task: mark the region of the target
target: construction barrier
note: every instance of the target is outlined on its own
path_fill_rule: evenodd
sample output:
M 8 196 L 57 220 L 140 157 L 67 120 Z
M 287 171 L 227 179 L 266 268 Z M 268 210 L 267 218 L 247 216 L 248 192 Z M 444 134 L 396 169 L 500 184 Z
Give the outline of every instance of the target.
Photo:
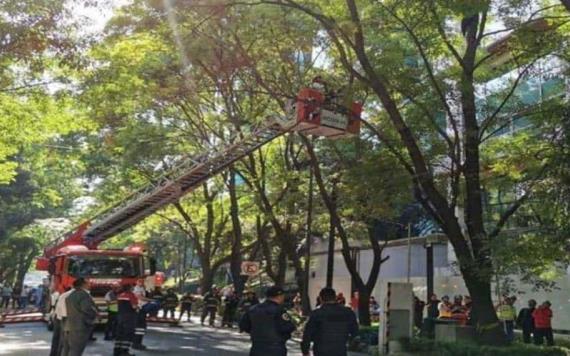
M 147 322 L 152 323 L 160 323 L 174 325 L 179 325 L 179 320 L 174 318 L 170 318 L 152 317 L 147 317 Z
M 4 324 L 29 323 L 27 322 L 44 322 L 46 321 L 43 315 L 39 314 L 40 315 L 30 315 L 6 317 L 1 323 Z
M 0 314 L 6 316 L 14 315 L 29 314 L 36 313 L 40 313 L 43 311 L 39 308 L 27 308 L 25 309 L 11 309 L 1 310 Z
M 42 312 L 40 308 L 29 308 L 25 309 L 7 309 L 0 312 L 0 324 L 10 324 L 32 322 L 36 322 L 40 321 L 42 322 L 46 321 Z
M 40 309 L 30 309 L 28 310 L 7 310 L 3 312 L 0 312 L 0 324 L 10 324 L 32 322 L 47 322 L 46 315 L 42 314 Z M 179 320 L 174 318 L 147 317 L 147 322 L 152 323 L 157 323 L 173 325 L 179 325 Z M 103 312 L 98 314 L 98 323 L 102 324 L 106 323 L 107 319 L 107 313 Z

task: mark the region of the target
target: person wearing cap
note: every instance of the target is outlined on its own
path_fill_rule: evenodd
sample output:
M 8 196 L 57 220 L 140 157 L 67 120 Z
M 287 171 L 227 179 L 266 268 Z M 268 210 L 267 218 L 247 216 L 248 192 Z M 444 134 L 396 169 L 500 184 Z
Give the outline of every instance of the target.
M 244 314 L 239 324 L 240 330 L 249 333 L 252 341 L 252 345 L 249 356 L 287 356 L 287 351 L 286 344 L 287 340 L 291 338 L 291 334 L 296 328 L 283 305 L 285 299 L 285 295 L 283 289 L 277 286 L 272 286 L 266 292 L 266 300 L 262 303 L 251 307 L 249 311 Z
M 187 313 L 187 321 L 190 322 L 191 320 L 192 305 L 194 302 L 194 298 L 190 292 L 185 293 L 180 300 L 181 304 L 181 310 L 179 316 L 179 321 L 181 320 L 185 313 Z
M 168 313 L 170 313 L 170 318 L 174 319 L 175 315 L 175 310 L 177 307 L 179 303 L 179 299 L 178 297 L 172 288 L 167 289 L 167 294 L 164 298 L 163 318 L 167 318 L 168 317 Z
M 228 328 L 232 328 L 234 324 L 234 320 L 237 310 L 239 302 L 238 295 L 232 290 L 224 297 L 224 309 L 222 323 L 222 327 L 227 326 Z
M 358 323 L 355 315 L 350 308 L 344 306 L 337 302 L 336 291 L 331 288 L 323 288 L 320 292 L 322 303 L 321 307 L 311 312 L 303 334 L 301 345 L 302 355 L 309 356 L 311 341 L 313 344 L 313 352 L 314 356 L 347 356 L 347 343 L 350 337 L 355 337 L 358 332 Z
M 259 301 L 256 296 L 254 292 L 250 290 L 247 290 L 242 297 L 238 305 L 238 310 L 239 314 L 237 320 L 240 320 L 243 315 L 249 311 L 249 309 L 255 305 L 259 304 Z
M 207 292 L 203 297 L 203 304 L 201 318 L 201 325 L 204 325 L 205 320 L 208 315 L 209 317 L 209 325 L 214 327 L 215 323 L 216 313 L 221 302 L 221 298 L 220 298 L 218 289 L 214 285 L 211 291 Z

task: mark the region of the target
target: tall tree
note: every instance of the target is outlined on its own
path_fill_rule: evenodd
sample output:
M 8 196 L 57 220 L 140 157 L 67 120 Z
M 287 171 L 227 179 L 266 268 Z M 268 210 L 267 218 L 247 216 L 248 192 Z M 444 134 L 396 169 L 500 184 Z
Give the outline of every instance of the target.
M 528 198 L 531 190 L 521 196 L 499 218 L 489 233 L 484 218 L 480 149 L 483 136 L 500 118 L 511 96 L 510 91 L 490 110 L 483 112 L 478 104 L 477 85 L 488 78 L 488 63 L 502 55 L 512 57 L 511 68 L 518 67 L 518 73 L 510 86 L 515 89 L 535 63 L 554 49 L 559 40 L 552 29 L 562 25 L 566 19 L 533 20 L 550 12 L 549 5 L 535 12 L 522 1 L 509 2 L 529 19 L 515 22 L 514 33 L 500 50 L 490 48 L 488 53 L 484 46 L 499 32 L 488 29 L 488 24 L 494 16 L 507 17 L 506 9 L 491 1 L 479 1 L 472 3 L 440 1 L 393 1 L 364 4 L 351 0 L 334 2 L 275 1 L 267 0 L 251 4 L 271 4 L 296 10 L 320 24 L 326 33 L 325 41 L 331 46 L 331 55 L 346 71 L 347 77 L 354 76 L 373 93 L 382 111 L 375 123 L 367 126 L 383 144 L 388 146 L 412 178 L 417 198 L 445 232 L 454 248 L 464 280 L 474 302 L 474 312 L 478 317 L 477 326 L 484 342 L 503 343 L 504 339 L 491 299 L 491 280 L 493 273 L 490 243 L 499 233 L 506 222 Z M 445 126 L 438 122 L 438 115 L 443 115 Z M 382 129 L 376 124 L 381 121 Z

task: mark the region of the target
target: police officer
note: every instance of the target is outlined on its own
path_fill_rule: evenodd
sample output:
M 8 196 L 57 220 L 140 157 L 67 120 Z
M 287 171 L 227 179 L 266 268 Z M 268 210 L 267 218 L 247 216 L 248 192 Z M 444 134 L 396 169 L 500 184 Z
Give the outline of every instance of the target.
M 252 342 L 252 346 L 250 352 L 250 356 L 287 356 L 286 342 L 291 336 L 291 334 L 296 328 L 287 312 L 283 306 L 285 299 L 283 288 L 272 286 L 266 292 L 267 299 L 262 303 L 252 307 L 242 318 L 239 323 L 240 331 L 244 331 L 250 334 Z
M 217 310 L 220 303 L 221 302 L 217 288 L 214 287 L 211 291 L 205 294 L 203 298 L 203 306 L 201 318 L 201 325 L 204 325 L 205 319 L 209 314 L 209 325 L 214 326 L 215 319 Z
M 118 312 L 117 316 L 116 335 L 114 349 L 114 356 L 125 356 L 130 355 L 129 350 L 134 339 L 137 317 L 138 303 L 138 299 L 132 291 L 132 286 L 128 285 L 124 285 L 122 291 L 117 297 Z
M 353 337 L 357 335 L 358 331 L 358 325 L 355 314 L 347 307 L 337 303 L 335 290 L 331 288 L 323 288 L 319 294 L 323 304 L 311 313 L 307 324 L 306 324 L 301 345 L 301 349 L 304 356 L 308 356 L 311 342 L 313 342 L 313 350 L 314 356 L 347 356 L 347 344 L 349 337 Z

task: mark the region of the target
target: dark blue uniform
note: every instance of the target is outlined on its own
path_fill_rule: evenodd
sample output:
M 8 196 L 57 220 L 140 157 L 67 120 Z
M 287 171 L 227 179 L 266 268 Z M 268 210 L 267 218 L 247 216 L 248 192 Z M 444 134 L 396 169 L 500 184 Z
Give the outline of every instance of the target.
M 254 306 L 241 318 L 239 325 L 241 331 L 245 331 L 251 335 L 252 345 L 250 352 L 250 356 L 283 356 L 287 355 L 286 342 L 291 336 L 291 334 L 296 328 L 284 307 L 270 300 Z
M 116 333 L 116 337 L 114 349 L 114 356 L 129 355 L 129 350 L 134 339 L 137 316 L 137 311 L 138 299 L 131 291 L 127 291 L 120 294 L 117 299 L 118 303 L 118 307 Z
M 314 343 L 313 352 L 314 356 L 347 356 L 347 344 L 349 337 L 353 337 L 357 335 L 358 331 L 358 324 L 354 312 L 350 309 L 336 303 L 325 303 L 319 308 L 313 311 L 310 316 L 309 320 L 305 327 L 301 348 L 303 353 L 309 353 L 311 341 Z

